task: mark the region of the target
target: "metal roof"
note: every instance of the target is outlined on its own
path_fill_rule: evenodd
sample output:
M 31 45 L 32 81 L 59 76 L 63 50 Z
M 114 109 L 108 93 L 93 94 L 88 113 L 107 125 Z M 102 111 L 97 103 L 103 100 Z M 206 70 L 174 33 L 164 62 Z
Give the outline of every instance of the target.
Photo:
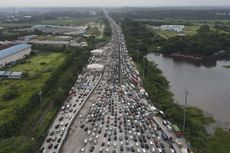
M 13 46 L 6 49 L 0 51 L 0 59 L 1 59 L 16 53 L 28 48 L 32 46 L 31 45 L 25 44 L 19 44 L 14 46 Z

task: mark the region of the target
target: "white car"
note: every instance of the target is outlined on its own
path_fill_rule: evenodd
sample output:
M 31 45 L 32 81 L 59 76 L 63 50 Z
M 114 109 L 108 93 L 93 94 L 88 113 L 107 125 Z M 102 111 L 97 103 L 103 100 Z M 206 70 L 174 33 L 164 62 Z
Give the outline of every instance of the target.
M 83 153 L 85 150 L 84 146 L 83 149 L 82 147 L 80 152 Z
M 154 153 L 156 152 L 155 148 L 151 148 L 151 152 Z
M 162 153 L 162 149 L 160 148 L 158 148 L 158 152 L 161 153 Z
M 175 153 L 174 149 L 169 149 L 170 153 Z

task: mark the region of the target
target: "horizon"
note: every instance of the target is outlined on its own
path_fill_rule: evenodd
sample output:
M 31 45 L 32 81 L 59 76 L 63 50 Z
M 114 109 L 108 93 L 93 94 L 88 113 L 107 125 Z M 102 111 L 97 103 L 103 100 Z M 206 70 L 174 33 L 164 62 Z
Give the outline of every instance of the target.
M 230 1 L 228 0 L 218 0 L 220 1 L 206 0 L 201 1 L 199 0 L 169 0 L 171 1 L 165 0 L 153 0 L 155 1 L 149 0 L 109 0 L 111 1 L 105 0 L 66 0 L 68 1 L 60 0 L 48 0 L 50 1 L 44 0 L 35 1 L 33 0 L 10 0 L 8 1 L 0 1 L 0 8 L 15 7 L 230 7 Z

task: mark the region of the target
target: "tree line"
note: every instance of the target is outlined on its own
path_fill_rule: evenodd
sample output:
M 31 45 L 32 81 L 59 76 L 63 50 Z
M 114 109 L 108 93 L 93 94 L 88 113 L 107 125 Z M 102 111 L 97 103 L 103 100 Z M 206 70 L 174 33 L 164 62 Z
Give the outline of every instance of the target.
M 196 35 L 188 36 L 178 36 L 170 38 L 163 43 L 162 48 L 162 53 L 168 54 L 177 53 L 193 55 L 198 56 L 211 56 L 215 54 L 218 54 L 218 52 L 223 50 L 230 53 L 230 34 L 226 33 L 222 33 L 215 30 L 211 30 L 210 26 L 206 25 L 202 25 L 204 26 L 201 26 Z

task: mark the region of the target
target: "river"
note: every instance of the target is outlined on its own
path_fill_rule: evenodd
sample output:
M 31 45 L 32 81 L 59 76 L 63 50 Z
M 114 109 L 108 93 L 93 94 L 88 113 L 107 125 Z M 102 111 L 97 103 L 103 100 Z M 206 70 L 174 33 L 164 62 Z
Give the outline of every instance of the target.
M 230 119 L 230 69 L 223 68 L 223 65 L 230 65 L 230 61 L 223 61 L 195 62 L 197 63 L 180 60 L 176 60 L 169 57 L 164 57 L 160 54 L 151 53 L 147 55 L 148 61 L 152 61 L 156 63 L 170 83 L 170 89 L 174 94 L 174 98 L 175 102 L 180 104 L 184 104 L 185 95 L 185 91 L 188 90 L 190 94 L 188 96 L 188 105 L 193 106 L 200 108 L 204 111 L 206 115 L 211 115 L 217 122 L 217 123 L 223 127 L 229 127 Z

